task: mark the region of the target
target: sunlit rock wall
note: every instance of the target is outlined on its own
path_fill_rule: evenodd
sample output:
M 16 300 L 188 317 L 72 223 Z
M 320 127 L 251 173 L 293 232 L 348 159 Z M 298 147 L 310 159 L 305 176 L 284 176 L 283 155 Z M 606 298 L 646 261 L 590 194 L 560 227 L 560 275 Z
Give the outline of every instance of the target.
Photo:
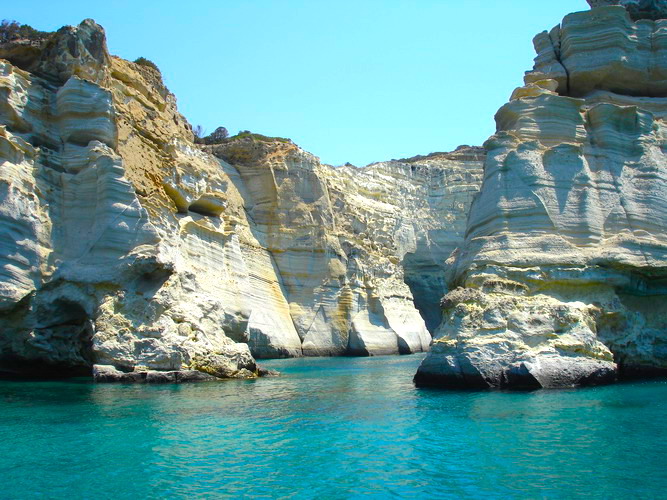
M 125 370 L 164 370 L 201 369 L 217 376 L 254 376 L 255 367 L 246 344 L 236 343 L 224 330 L 245 330 L 248 318 L 243 316 L 242 307 L 230 307 L 222 290 L 238 300 L 220 281 L 232 274 L 248 280 L 242 269 L 218 268 L 197 274 L 196 263 L 184 257 L 192 250 L 203 260 L 207 255 L 198 247 L 224 237 L 224 222 L 203 219 L 180 220 L 174 215 L 162 184 L 167 171 L 174 175 L 182 158 L 194 156 L 187 150 L 193 136 L 176 110 L 174 97 L 150 83 L 160 78 L 148 69 L 108 56 L 103 30 L 90 20 L 78 26 L 64 28 L 43 43 L 41 50 L 17 59 L 30 73 L 5 60 L 0 62 L 0 143 L 2 203 L 0 309 L 0 372 L 24 375 L 59 376 L 90 372 L 93 364 L 110 364 Z M 211 183 L 223 183 L 216 165 Z M 214 363 L 217 353 L 225 353 L 225 363 Z M 233 253 L 233 238 L 227 238 L 228 252 Z M 1 55 L 12 57 L 11 49 Z
M 389 249 L 400 260 L 405 280 L 411 289 L 415 303 L 430 330 L 434 331 L 441 322 L 440 298 L 446 293 L 445 261 L 463 240 L 469 208 L 475 194 L 480 190 L 485 153 L 482 148 L 462 146 L 452 153 L 436 153 L 426 156 L 374 164 L 362 169 L 344 169 L 346 179 L 353 192 L 358 185 L 357 194 L 348 198 L 355 207 L 348 211 L 355 215 L 354 223 L 363 227 L 369 241 Z M 400 218 L 392 218 L 391 213 L 400 213 Z
M 416 375 L 417 383 L 449 386 L 504 387 L 557 387 L 614 381 L 617 374 L 650 373 L 667 369 L 667 160 L 665 156 L 667 129 L 667 67 L 662 53 L 667 47 L 663 34 L 667 20 L 633 19 L 622 5 L 612 5 L 568 15 L 559 26 L 536 37 L 536 68 L 526 75 L 526 86 L 515 91 L 510 102 L 496 114 L 497 133 L 486 142 L 487 157 L 481 193 L 472 205 L 464 245 L 451 261 L 449 278 L 453 289 L 442 301 L 445 320 L 436 334 L 433 350 Z
M 289 142 L 246 137 L 208 148 L 214 154 L 237 168 L 247 193 L 244 197 L 255 235 L 272 256 L 283 283 L 291 317 L 301 342 L 304 355 L 383 354 L 420 352 L 428 349 L 430 338 L 423 317 L 435 327 L 441 319 L 437 302 L 446 290 L 444 279 L 445 260 L 462 239 L 469 205 L 481 182 L 482 151 L 478 148 L 463 148 L 454 153 L 374 164 L 364 168 L 327 166 Z
M 108 55 L 103 29 L 88 19 L 77 27 L 66 27 L 39 43 L 0 45 L 0 100 L 0 352 L 0 372 L 5 374 L 55 376 L 90 373 L 94 364 L 100 379 L 186 379 L 194 369 L 218 377 L 249 377 L 258 373 L 252 357 L 279 357 L 309 355 L 368 355 L 410 353 L 428 350 L 431 338 L 423 318 L 433 327 L 441 320 L 437 300 L 445 292 L 444 261 L 462 239 L 468 208 L 481 181 L 482 150 L 465 147 L 453 153 L 377 164 L 362 169 L 328 167 L 287 140 L 242 137 L 204 151 L 193 143 L 193 135 L 157 70 Z M 155 371 L 170 372 L 169 377 L 155 377 Z

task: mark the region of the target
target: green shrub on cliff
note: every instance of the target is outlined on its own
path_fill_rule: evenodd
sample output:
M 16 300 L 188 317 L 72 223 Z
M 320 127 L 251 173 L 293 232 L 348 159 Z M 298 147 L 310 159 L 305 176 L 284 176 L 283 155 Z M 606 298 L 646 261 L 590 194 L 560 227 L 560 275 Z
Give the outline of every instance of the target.
M 225 127 L 218 127 L 214 132 L 204 137 L 198 136 L 195 130 L 195 134 L 199 139 L 199 143 L 208 145 L 221 144 L 229 137 L 229 133 Z
M 257 141 L 266 142 L 277 142 L 288 143 L 292 141 L 288 138 L 276 137 L 271 137 L 256 133 L 253 133 L 247 130 L 241 131 L 238 134 L 227 139 L 227 141 L 232 141 L 237 139 L 250 138 Z
M 141 56 L 134 61 L 135 64 L 138 64 L 142 66 L 149 67 L 155 70 L 159 73 L 161 74 L 160 70 L 156 64 L 150 60 Z
M 225 139 L 229 137 L 228 130 L 224 127 L 218 127 L 214 132 L 205 138 L 207 144 L 211 144 L 220 143 Z
M 0 43 L 5 43 L 20 40 L 38 40 L 47 37 L 49 33 L 36 30 L 30 26 L 25 24 L 22 25 L 14 20 L 5 20 L 0 23 Z

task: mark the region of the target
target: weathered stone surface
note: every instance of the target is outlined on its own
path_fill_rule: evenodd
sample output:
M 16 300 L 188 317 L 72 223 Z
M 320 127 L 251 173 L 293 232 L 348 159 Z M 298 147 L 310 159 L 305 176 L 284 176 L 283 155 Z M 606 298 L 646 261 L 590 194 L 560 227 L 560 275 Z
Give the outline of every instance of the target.
M 110 365 L 93 365 L 93 378 L 96 383 L 118 383 L 133 384 L 137 383 L 160 384 L 186 383 L 212 381 L 219 380 L 219 378 L 200 371 L 194 370 L 165 371 L 143 370 L 128 372 L 121 371 Z
M 600 311 L 595 307 L 577 303 L 564 303 L 545 294 L 526 296 L 515 294 L 523 289 L 519 283 L 497 282 L 491 290 L 487 281 L 487 290 L 483 292 L 476 289 L 457 289 L 446 296 L 444 302 L 446 317 L 431 352 L 420 368 L 416 381 L 420 385 L 442 385 L 451 387 L 498 388 L 522 388 L 526 389 L 564 387 L 614 381 L 616 374 L 616 366 L 611 352 L 596 336 L 596 315 Z
M 41 40 L 19 40 L 15 42 L 0 44 L 0 57 L 23 69 L 57 84 L 63 84 L 73 76 L 99 83 L 103 83 L 108 80 L 110 58 L 107 47 L 104 29 L 91 19 L 87 19 L 77 26 L 66 26 Z
M 119 382 L 130 383 L 145 382 L 145 373 L 125 373 L 110 365 L 93 365 L 93 378 L 96 382 L 103 383 L 114 383 Z
M 612 5 L 622 5 L 628 10 L 633 20 L 646 19 L 656 20 L 659 19 L 667 19 L 667 0 L 587 0 L 590 6 L 593 8 Z
M 107 55 L 101 27 L 86 21 L 80 27 L 60 30 L 42 48 L 33 75 L 5 61 L 0 62 L 0 135 L 2 164 L 0 186 L 4 193 L 0 207 L 2 223 L 0 282 L 0 351 L 4 369 L 14 371 L 42 369 L 52 376 L 105 363 L 130 372 L 140 365 L 151 371 L 188 371 L 194 358 L 227 351 L 235 336 L 247 331 L 252 308 L 250 267 L 265 268 L 270 259 L 249 232 L 241 197 L 231 185 L 224 166 L 191 147 L 192 134 L 175 107 L 175 100 L 160 83 L 158 72 Z M 194 212 L 175 213 L 168 187 L 183 176 L 186 180 L 177 184 L 191 196 Z M 236 358 L 230 353 L 229 376 L 248 368 L 234 365 Z M 266 282 L 279 283 L 269 263 Z M 231 231 L 237 219 L 245 223 L 246 231 Z M 219 212 L 226 203 L 231 205 L 223 221 Z M 301 354 L 298 341 L 295 350 L 287 354 Z M 264 294 L 271 296 L 270 287 L 263 286 Z
M 667 331 L 665 300 L 667 289 L 667 165 L 664 122 L 667 115 L 661 48 L 662 21 L 633 21 L 621 6 L 609 6 L 567 16 L 560 27 L 536 39 L 536 69 L 527 75 L 528 86 L 518 90 L 496 116 L 497 133 L 486 142 L 487 157 L 482 190 L 472 205 L 464 245 L 450 261 L 449 279 L 463 288 L 444 300 L 446 319 L 435 335 L 434 348 L 415 378 L 421 384 L 509 387 L 554 387 L 610 382 L 617 373 L 640 367 L 667 368 L 667 351 L 662 348 Z
M 202 151 L 157 70 L 108 55 L 103 29 L 89 20 L 76 27 L 63 28 L 18 58 L 13 47 L 0 48 L 0 93 L 0 370 L 34 370 L 37 365 L 53 375 L 90 370 L 93 364 L 113 366 L 124 373 L 162 372 L 150 377 L 160 380 L 195 369 L 221 376 L 256 376 L 252 357 L 359 354 L 364 355 L 408 353 L 427 350 L 431 339 L 412 296 L 432 328 L 441 320 L 436 298 L 447 292 L 443 277 L 444 260 L 463 238 L 467 210 L 480 184 L 484 154 L 479 148 L 375 164 L 362 169 L 329 167 L 288 141 L 242 137 Z M 241 357 L 239 343 L 249 346 Z
M 212 375 L 219 378 L 252 378 L 257 371 L 257 367 L 248 347 L 248 345 L 239 343 L 234 345 L 225 346 L 215 352 L 208 352 L 194 357 L 191 364 L 192 368 L 198 371 Z
M 268 369 L 264 367 L 258 365 L 258 372 L 257 372 L 260 377 L 275 377 L 280 376 L 280 372 L 276 370 Z
M 550 31 L 539 34 L 534 40 L 537 56 L 534 69 L 526 74 L 525 80 L 528 85 L 541 81 L 554 80 L 558 83 L 557 91 L 561 96 L 584 97 L 591 92 L 603 90 L 631 96 L 667 97 L 667 66 L 664 55 L 667 51 L 667 38 L 664 33 L 667 19 L 654 21 L 642 20 L 634 22 L 626 9 L 618 4 L 567 15 L 561 24 Z
M 462 239 L 467 210 L 481 182 L 481 166 L 485 154 L 478 148 L 462 148 L 456 152 L 375 164 L 359 169 L 352 167 L 333 168 L 320 163 L 318 159 L 288 142 L 244 138 L 207 148 L 221 159 L 235 162 L 247 193 L 245 200 L 260 242 L 271 254 L 283 283 L 291 317 L 306 355 L 373 355 L 418 352 L 428 349 L 430 336 L 413 303 L 412 293 L 421 294 L 416 303 L 434 328 L 441 320 L 436 301 L 446 290 L 444 283 L 444 261 Z M 262 354 L 259 349 L 267 337 L 258 337 L 249 339 L 254 353 Z M 270 341 L 277 343 L 282 341 L 273 334 Z

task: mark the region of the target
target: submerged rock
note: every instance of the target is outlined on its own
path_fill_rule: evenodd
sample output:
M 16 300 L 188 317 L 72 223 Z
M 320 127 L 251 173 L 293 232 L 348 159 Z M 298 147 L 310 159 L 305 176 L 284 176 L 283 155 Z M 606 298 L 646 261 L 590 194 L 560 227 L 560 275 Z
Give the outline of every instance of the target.
M 261 366 L 258 366 L 258 375 L 261 377 L 276 377 L 280 376 L 280 372 L 276 370 L 269 369 Z
M 93 378 L 96 383 L 146 383 L 151 384 L 184 383 L 210 381 L 219 380 L 219 378 L 200 371 L 194 370 L 161 371 L 149 370 L 143 370 L 131 372 L 123 372 L 110 365 L 93 365 Z

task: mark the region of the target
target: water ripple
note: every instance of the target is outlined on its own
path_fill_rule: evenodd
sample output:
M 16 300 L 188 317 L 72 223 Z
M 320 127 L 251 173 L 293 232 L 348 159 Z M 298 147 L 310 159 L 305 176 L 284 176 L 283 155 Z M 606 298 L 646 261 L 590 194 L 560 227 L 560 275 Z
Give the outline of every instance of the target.
M 282 360 L 266 363 L 284 373 L 280 378 L 180 386 L 100 386 L 79 382 L 43 383 L 0 383 L 0 431 L 4 437 L 0 465 L 3 475 L 3 498 L 166 498 L 214 497 L 279 498 L 434 498 L 617 497 L 662 498 L 667 482 L 662 424 L 667 416 L 667 384 L 660 382 L 631 384 L 577 391 L 545 391 L 519 394 L 496 392 L 447 392 L 415 389 L 410 381 L 421 356 L 391 358 Z

